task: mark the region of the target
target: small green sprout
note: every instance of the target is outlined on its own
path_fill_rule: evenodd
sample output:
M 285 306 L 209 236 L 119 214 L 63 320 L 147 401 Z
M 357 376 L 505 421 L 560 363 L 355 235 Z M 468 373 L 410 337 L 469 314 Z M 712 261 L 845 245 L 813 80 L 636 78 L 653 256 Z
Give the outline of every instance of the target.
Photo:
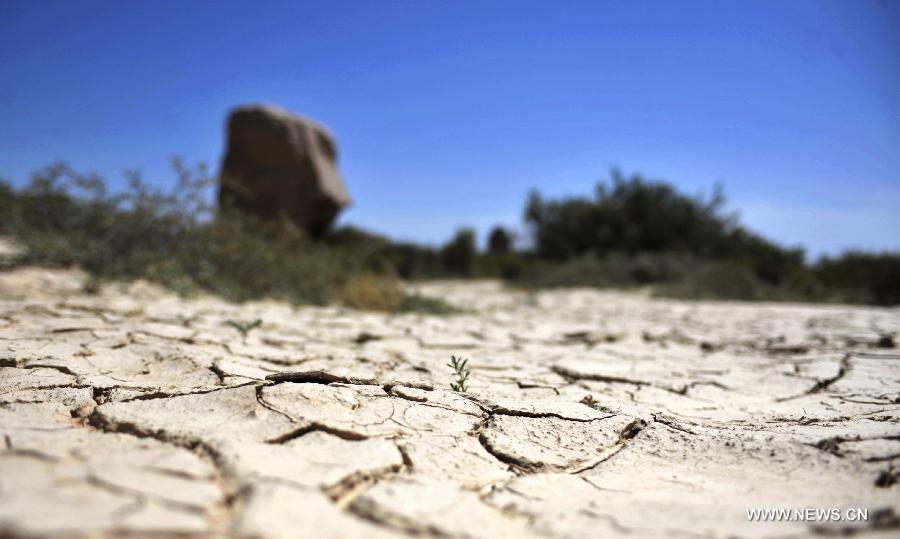
M 232 320 L 228 319 L 226 323 L 240 332 L 244 339 L 250 331 L 262 325 L 262 319 L 257 319 L 250 322 L 244 322 L 236 320 Z
M 457 378 L 456 382 L 452 382 L 450 385 L 452 390 L 462 392 L 467 392 L 466 384 L 470 374 L 470 370 L 467 365 L 468 360 L 451 356 L 451 362 L 446 365 L 453 369 Z

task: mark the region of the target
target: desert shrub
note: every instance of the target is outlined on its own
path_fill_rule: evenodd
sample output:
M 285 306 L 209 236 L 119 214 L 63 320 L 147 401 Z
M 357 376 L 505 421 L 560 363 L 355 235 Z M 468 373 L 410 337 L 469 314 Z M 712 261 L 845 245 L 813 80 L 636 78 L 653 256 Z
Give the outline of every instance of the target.
M 776 286 L 803 264 L 803 251 L 798 249 L 785 249 L 741 227 L 734 216 L 724 213 L 725 198 L 718 187 L 709 199 L 689 196 L 679 192 L 670 184 L 659 181 L 649 181 L 637 175 L 627 179 L 614 170 L 610 184 L 599 183 L 594 198 L 577 197 L 558 200 L 545 200 L 537 193 L 531 193 L 525 212 L 525 219 L 533 232 L 535 253 L 543 260 L 564 261 L 588 255 L 603 259 L 614 252 L 629 256 L 663 253 L 678 253 L 710 260 L 731 260 L 749 269 L 760 279 Z
M 598 184 L 594 198 L 576 197 L 548 201 L 533 192 L 524 211 L 533 236 L 533 262 L 526 266 L 517 282 L 532 286 L 622 286 L 653 285 L 657 293 L 676 297 L 818 301 L 845 301 L 884 304 L 900 303 L 898 255 L 850 253 L 838 259 L 824 259 L 812 267 L 805 264 L 803 250 L 782 247 L 741 226 L 735 216 L 724 211 L 725 198 L 718 187 L 709 198 L 685 195 L 666 182 L 646 180 L 636 175 L 627 179 L 614 170 L 611 182 Z
M 512 283 L 530 288 L 581 287 L 616 288 L 623 289 L 649 286 L 656 296 L 691 299 L 768 300 L 819 300 L 825 298 L 819 293 L 803 295 L 800 291 L 789 286 L 774 286 L 762 280 L 749 268 L 735 261 L 721 261 L 705 259 L 681 253 L 647 253 L 635 256 L 624 253 L 612 253 L 604 257 L 588 254 L 561 262 L 551 261 L 539 261 L 529 266 L 524 275 Z
M 326 244 L 332 247 L 352 250 L 365 260 L 369 270 L 381 274 L 394 274 L 402 278 L 411 280 L 453 278 L 516 278 L 521 274 L 527 261 L 526 256 L 511 249 L 512 233 L 500 227 L 494 228 L 494 245 L 485 253 L 477 252 L 474 229 L 461 229 L 440 249 L 408 242 L 394 242 L 389 239 L 352 226 L 342 226 L 323 239 Z
M 507 253 L 497 254 L 489 252 L 479 256 L 477 264 L 477 276 L 484 278 L 514 280 L 521 279 L 524 273 L 526 272 L 530 265 L 534 263 L 533 258 L 526 253 L 512 251 Z
M 380 273 L 393 273 L 404 279 L 419 279 L 445 277 L 454 275 L 443 268 L 441 256 L 437 249 L 408 242 L 394 242 L 383 236 L 371 233 L 353 226 L 345 225 L 335 230 L 323 240 L 331 247 L 353 250 L 366 260 L 370 270 Z
M 677 250 L 695 253 L 713 250 L 729 224 L 727 217 L 719 213 L 724 201 L 719 190 L 707 201 L 681 194 L 672 186 L 663 182 L 648 181 L 637 175 L 626 180 L 618 171 L 613 171 L 611 184 L 598 183 L 594 198 L 577 197 L 546 201 L 537 193 L 531 194 L 525 213 L 526 220 L 533 228 L 536 252 L 543 258 L 562 260 L 590 252 L 600 255 L 610 252 L 621 252 L 629 254 Z
M 838 301 L 873 303 L 879 305 L 893 305 L 900 304 L 900 253 L 867 253 L 855 251 L 836 257 L 823 257 L 811 269 L 814 278 L 826 290 L 830 290 Z
M 47 167 L 34 175 L 30 184 L 18 190 L 0 181 L 0 233 L 16 238 L 28 251 L 19 263 L 55 266 L 79 266 L 90 273 L 93 283 L 107 279 L 147 279 L 186 293 L 203 289 L 236 301 L 266 297 L 294 302 L 321 304 L 354 296 L 349 291 L 356 291 L 358 305 L 375 302 L 382 308 L 404 308 L 407 302 L 399 285 L 388 286 L 392 274 L 374 254 L 379 248 L 372 234 L 347 230 L 327 242 L 312 241 L 288 222 L 263 222 L 228 208 L 217 210 L 209 204 L 212 180 L 203 166 L 191 170 L 174 161 L 178 182 L 171 191 L 145 184 L 137 173 L 129 173 L 130 189 L 110 195 L 101 177 L 79 174 L 64 163 Z M 376 287 L 381 295 L 369 294 L 354 281 L 380 271 L 385 275 Z M 377 248 L 359 248 L 363 244 Z
M 445 276 L 445 272 L 442 266 L 440 255 L 436 249 L 406 242 L 391 245 L 389 249 L 382 254 L 382 259 L 396 271 L 397 275 L 405 279 L 424 279 Z
M 531 287 L 560 287 L 583 286 L 606 287 L 627 287 L 672 282 L 682 279 L 692 270 L 696 263 L 695 257 L 670 253 L 647 253 L 635 256 L 619 252 L 614 252 L 602 257 L 589 253 L 560 262 L 556 261 L 539 260 L 527 266 L 519 282 Z
M 513 236 L 512 232 L 501 226 L 495 226 L 489 234 L 488 243 L 488 254 L 501 255 L 509 253 L 512 250 Z
M 624 257 L 616 254 L 601 258 L 593 254 L 585 254 L 562 261 L 536 260 L 527 267 L 517 282 L 527 287 L 542 288 L 569 287 L 614 287 L 629 286 L 635 284 L 628 276 L 628 271 L 623 266 Z
M 473 229 L 464 228 L 459 230 L 451 240 L 442 248 L 440 253 L 443 269 L 448 273 L 456 276 L 467 277 L 475 276 L 476 272 L 476 265 L 477 253 L 475 237 L 475 233 Z
M 611 182 L 598 184 L 594 198 L 576 197 L 548 201 L 533 192 L 525 208 L 525 217 L 533 236 L 533 257 L 514 281 L 529 286 L 584 286 L 619 287 L 653 285 L 657 294 L 679 297 L 766 300 L 830 301 L 891 305 L 900 303 L 900 255 L 891 253 L 876 254 L 852 252 L 837 258 L 825 258 L 811 266 L 805 264 L 803 250 L 784 248 L 748 230 L 739 224 L 736 217 L 723 211 L 725 199 L 719 188 L 708 199 L 684 195 L 665 182 L 648 181 L 639 176 L 626 179 L 615 170 Z
M 699 299 L 765 300 L 784 299 L 778 292 L 761 281 L 752 270 L 738 263 L 713 261 L 699 264 L 691 271 L 684 274 L 680 279 L 663 283 L 655 291 L 657 295 L 668 297 Z

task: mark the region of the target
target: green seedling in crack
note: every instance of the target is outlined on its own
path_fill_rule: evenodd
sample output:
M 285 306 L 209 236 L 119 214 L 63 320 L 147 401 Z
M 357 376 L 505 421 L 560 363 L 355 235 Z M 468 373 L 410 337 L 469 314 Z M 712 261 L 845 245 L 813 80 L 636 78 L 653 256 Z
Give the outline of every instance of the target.
M 226 324 L 234 328 L 240 332 L 242 338 L 246 338 L 247 334 L 252 330 L 262 325 L 262 319 L 257 319 L 250 322 L 244 322 L 236 320 L 230 320 L 230 319 L 226 321 Z
M 453 369 L 456 376 L 457 377 L 456 382 L 451 382 L 450 386 L 452 390 L 462 392 L 467 392 L 466 384 L 470 374 L 470 370 L 467 364 L 468 360 L 451 356 L 451 362 L 446 365 Z

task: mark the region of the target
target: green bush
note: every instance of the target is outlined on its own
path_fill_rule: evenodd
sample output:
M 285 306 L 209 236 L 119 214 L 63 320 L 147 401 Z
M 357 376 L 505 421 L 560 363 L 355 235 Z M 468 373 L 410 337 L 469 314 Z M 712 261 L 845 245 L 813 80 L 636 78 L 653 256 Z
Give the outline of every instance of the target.
M 767 300 L 784 299 L 777 290 L 768 286 L 757 277 L 751 269 L 734 262 L 718 262 L 714 261 L 699 264 L 694 267 L 692 271 L 685 273 L 680 280 L 665 283 L 658 287 L 656 291 L 659 296 L 695 299 Z
M 671 253 L 648 253 L 635 255 L 619 252 L 614 252 L 602 257 L 590 253 L 560 262 L 556 261 L 538 260 L 527 266 L 519 282 L 530 287 L 559 287 L 582 286 L 623 288 L 681 282 L 696 270 L 700 261 L 695 257 L 683 254 Z
M 509 253 L 512 249 L 513 239 L 513 233 L 501 226 L 495 226 L 489 235 L 488 242 L 488 253 L 496 255 L 501 255 Z
M 818 261 L 811 270 L 815 279 L 824 289 L 835 291 L 838 300 L 853 302 L 873 303 L 879 305 L 893 305 L 900 304 L 900 254 L 890 253 L 868 253 L 852 251 L 835 258 L 825 257 Z
M 614 170 L 610 185 L 599 183 L 593 199 L 581 197 L 546 201 L 537 193 L 531 193 L 525 212 L 525 219 L 532 229 L 536 254 L 542 259 L 561 261 L 587 255 L 603 258 L 615 252 L 630 256 L 663 253 L 680 253 L 705 259 L 734 261 L 753 271 L 758 278 L 772 285 L 778 285 L 803 264 L 803 251 L 798 249 L 784 249 L 739 226 L 735 217 L 723 212 L 725 198 L 718 187 L 708 200 L 679 193 L 672 185 L 658 181 L 648 181 L 637 175 L 627 179 Z
M 263 222 L 230 209 L 215 210 L 209 203 L 212 180 L 203 166 L 191 171 L 176 160 L 177 186 L 170 191 L 149 186 L 135 173 L 129 174 L 130 188 L 123 193 L 109 194 L 102 179 L 94 175 L 80 175 L 64 163 L 51 166 L 36 173 L 28 186 L 16 191 L 8 183 L 0 182 L 0 234 L 13 236 L 28 249 L 20 263 L 63 267 L 77 265 L 91 274 L 92 280 L 145 278 L 184 293 L 202 289 L 238 301 L 266 297 L 301 303 L 324 304 L 338 299 L 362 305 L 371 298 L 352 298 L 352 290 L 366 288 L 347 286 L 360 276 L 381 270 L 379 285 L 385 290 L 402 290 L 395 284 L 391 287 L 393 272 L 388 268 L 377 268 L 381 262 L 370 249 L 360 249 L 360 244 L 371 244 L 372 235 L 347 230 L 327 242 L 314 242 L 288 222 Z M 399 291 L 399 300 L 394 296 L 380 303 L 378 308 L 402 310 L 411 305 Z
M 534 253 L 514 282 L 528 286 L 580 286 L 621 287 L 653 285 L 657 294 L 679 297 L 760 300 L 830 301 L 892 305 L 900 303 L 900 255 L 891 253 L 873 254 L 851 252 L 834 259 L 826 258 L 811 266 L 805 264 L 802 249 L 785 249 L 742 227 L 734 216 L 723 212 L 724 197 L 718 188 L 708 200 L 679 193 L 672 185 L 635 176 L 627 179 L 614 170 L 611 184 L 598 184 L 594 198 L 578 197 L 545 201 L 538 193 L 532 193 L 525 210 L 525 220 L 530 225 L 534 242 Z
M 453 275 L 464 277 L 473 277 L 476 273 L 476 267 L 477 251 L 475 239 L 475 232 L 471 229 L 466 228 L 458 230 L 456 234 L 441 250 L 441 260 L 444 270 Z

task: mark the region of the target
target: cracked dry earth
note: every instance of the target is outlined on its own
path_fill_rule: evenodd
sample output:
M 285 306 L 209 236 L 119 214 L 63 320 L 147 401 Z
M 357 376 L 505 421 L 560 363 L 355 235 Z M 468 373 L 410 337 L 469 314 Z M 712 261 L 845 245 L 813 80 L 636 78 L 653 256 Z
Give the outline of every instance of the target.
M 262 302 L 239 305 L 208 297 L 184 299 L 144 283 L 105 286 L 97 295 L 82 294 L 83 274 L 23 267 L 0 275 L 0 535 L 13 537 L 132 536 L 316 538 L 443 537 L 793 537 L 849 533 L 896 538 L 900 525 L 900 354 L 891 341 L 900 333 L 900 310 L 855 307 L 666 301 L 632 293 L 578 290 L 521 294 L 492 283 L 433 283 L 418 289 L 466 309 L 460 315 L 390 315 Z M 748 508 L 867 508 L 865 522 L 749 522 Z M 468 394 L 449 391 L 451 354 L 467 356 L 473 368 Z M 258 319 L 263 323 L 243 334 L 236 326 Z

